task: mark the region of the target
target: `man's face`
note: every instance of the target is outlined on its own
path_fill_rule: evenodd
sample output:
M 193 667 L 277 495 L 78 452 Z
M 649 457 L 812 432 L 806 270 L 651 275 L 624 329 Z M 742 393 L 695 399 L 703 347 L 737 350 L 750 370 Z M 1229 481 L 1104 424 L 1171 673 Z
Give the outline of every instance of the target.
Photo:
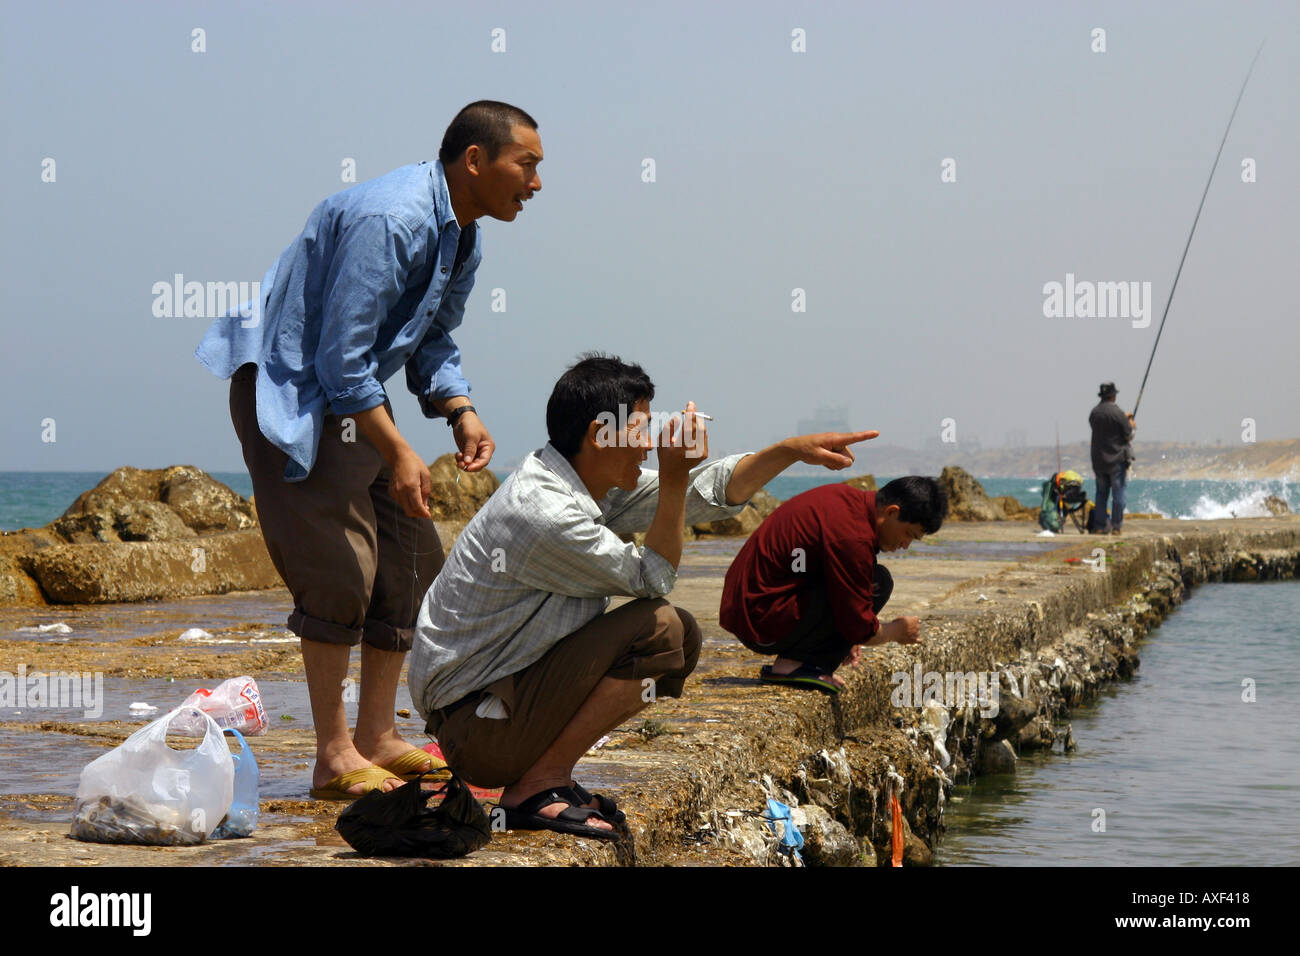
M 503 221 L 513 221 L 527 200 L 542 187 L 536 168 L 543 158 L 540 139 L 536 130 L 521 124 L 512 128 L 512 142 L 503 145 L 495 159 L 488 161 L 486 150 L 474 147 L 478 154 L 470 159 L 470 166 L 475 173 L 470 188 L 475 202 L 486 214 Z
M 624 490 L 635 490 L 644 463 L 653 444 L 653 437 L 650 433 L 650 409 L 648 400 L 643 399 L 635 404 L 628 416 L 627 429 L 624 436 L 624 447 L 615 450 L 620 453 L 616 460 L 618 469 L 616 480 L 617 486 Z
M 899 505 L 889 505 L 884 509 L 884 513 L 877 518 L 877 538 L 879 549 L 886 552 L 908 549 L 911 543 L 924 537 L 924 529 L 920 524 L 901 521 L 898 516 Z

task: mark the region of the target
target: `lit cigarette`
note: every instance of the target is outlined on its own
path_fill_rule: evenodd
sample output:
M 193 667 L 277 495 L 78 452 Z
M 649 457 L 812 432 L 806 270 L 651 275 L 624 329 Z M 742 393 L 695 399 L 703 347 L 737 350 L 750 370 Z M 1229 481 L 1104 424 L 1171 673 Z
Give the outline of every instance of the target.
M 713 421 L 714 420 L 712 416 L 703 413 L 695 412 L 695 416 L 702 419 L 709 421 Z M 682 413 L 685 414 L 685 412 Z

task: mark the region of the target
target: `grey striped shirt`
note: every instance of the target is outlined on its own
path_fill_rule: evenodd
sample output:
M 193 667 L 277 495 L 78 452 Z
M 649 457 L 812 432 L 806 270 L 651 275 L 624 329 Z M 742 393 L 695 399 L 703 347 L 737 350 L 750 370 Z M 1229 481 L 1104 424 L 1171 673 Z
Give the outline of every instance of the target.
M 617 534 L 648 530 L 658 505 L 658 473 L 643 469 L 635 491 L 612 489 L 598 504 L 567 460 L 550 443 L 526 457 L 464 529 L 423 601 L 417 622 L 408 676 L 411 697 L 423 717 L 534 663 L 556 643 L 606 611 L 610 595 L 656 598 L 671 592 L 678 575 L 670 563 L 653 550 L 621 541 Z M 735 515 L 745 504 L 726 506 L 726 488 L 742 453 L 694 468 L 686 497 L 686 525 Z

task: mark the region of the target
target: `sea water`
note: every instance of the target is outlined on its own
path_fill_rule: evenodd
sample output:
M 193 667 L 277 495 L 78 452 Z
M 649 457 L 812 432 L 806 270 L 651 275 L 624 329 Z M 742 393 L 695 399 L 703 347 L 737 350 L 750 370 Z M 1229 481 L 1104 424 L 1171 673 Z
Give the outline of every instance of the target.
M 1068 717 L 1078 749 L 1070 754 L 1027 754 L 1015 774 L 978 778 L 974 784 L 957 786 L 945 809 L 946 828 L 934 854 L 937 865 L 1070 865 L 1251 866 L 1300 864 L 1300 827 L 1295 820 L 1300 788 L 1300 581 L 1203 585 L 1139 646 L 1141 665 L 1133 679 L 1108 686 L 1095 701 Z
M 1200 519 L 1267 516 L 1264 499 L 1271 494 L 1288 501 L 1292 512 L 1300 511 L 1300 487 L 1284 480 L 1249 480 L 1227 481 L 1193 480 L 1151 480 L 1134 478 L 1128 483 L 1126 510 L 1187 519 Z M 89 490 L 106 476 L 99 472 L 0 472 L 0 531 L 42 526 L 60 516 L 82 492 Z M 1042 481 L 1024 478 L 981 478 L 980 482 L 990 496 L 1011 495 L 1023 504 L 1036 508 L 1041 504 Z M 843 473 L 829 472 L 816 475 L 779 475 L 765 487 L 781 501 L 822 484 L 844 481 Z M 245 497 L 252 495 L 251 481 L 246 472 L 211 472 L 212 476 Z M 1095 495 L 1094 483 L 1088 479 L 1084 485 L 1090 497 Z M 893 476 L 876 476 L 881 486 Z

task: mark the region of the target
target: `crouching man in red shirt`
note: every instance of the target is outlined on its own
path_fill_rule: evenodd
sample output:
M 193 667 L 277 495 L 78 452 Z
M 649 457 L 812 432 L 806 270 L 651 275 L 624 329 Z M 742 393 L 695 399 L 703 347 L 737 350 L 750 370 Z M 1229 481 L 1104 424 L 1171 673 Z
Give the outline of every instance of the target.
M 726 574 L 719 623 L 757 654 L 776 655 L 775 662 L 760 669 L 763 682 L 815 688 L 836 695 L 845 683 L 833 673 L 840 664 L 855 665 L 860 659 L 860 645 L 913 644 L 921 642 L 918 617 L 899 617 L 882 625 L 876 618 L 892 592 L 892 576 L 874 560 L 878 551 L 906 550 L 912 542 L 939 529 L 948 511 L 947 495 L 935 479 L 916 475 L 894 479 L 878 491 L 863 491 L 844 483 L 820 486 L 787 500 L 759 526 L 740 551 Z

